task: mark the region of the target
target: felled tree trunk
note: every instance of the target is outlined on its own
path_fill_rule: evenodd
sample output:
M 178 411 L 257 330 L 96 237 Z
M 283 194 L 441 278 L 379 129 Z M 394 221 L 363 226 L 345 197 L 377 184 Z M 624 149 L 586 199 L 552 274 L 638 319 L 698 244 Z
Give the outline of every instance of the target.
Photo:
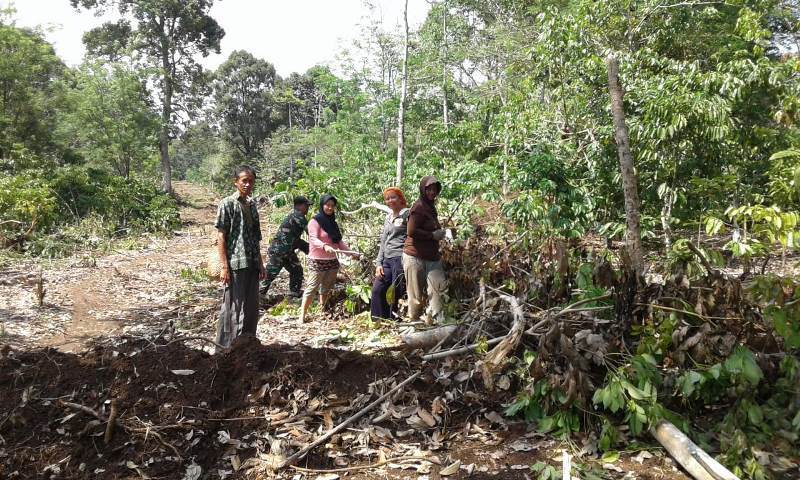
M 660 421 L 655 427 L 651 429 L 651 433 L 670 454 L 696 480 L 739 480 L 739 478 L 720 464 L 694 443 L 673 424 L 666 421 Z

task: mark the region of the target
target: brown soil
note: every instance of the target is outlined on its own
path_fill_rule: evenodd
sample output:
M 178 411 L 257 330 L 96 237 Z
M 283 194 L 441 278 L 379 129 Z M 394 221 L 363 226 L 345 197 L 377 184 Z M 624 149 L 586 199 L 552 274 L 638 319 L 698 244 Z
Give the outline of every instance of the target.
M 312 432 L 325 429 L 326 419 L 337 424 L 358 408 L 338 413 L 335 406 L 348 406 L 362 393 L 373 399 L 371 383 L 394 375 L 399 382 L 412 371 L 405 359 L 324 348 L 317 349 L 299 345 L 262 345 L 253 338 L 239 338 L 229 352 L 215 355 L 186 347 L 183 342 L 159 345 L 134 339 L 110 348 L 97 348 L 79 355 L 55 350 L 9 351 L 0 363 L 0 452 L 5 458 L 0 464 L 0 478 L 35 478 L 47 472 L 58 473 L 52 478 L 137 478 L 136 467 L 151 478 L 181 478 L 189 464 L 197 464 L 207 473 L 230 467 L 231 447 L 220 443 L 217 432 L 224 431 L 231 439 L 278 438 L 281 430 L 264 419 L 268 412 L 282 411 L 290 415 L 310 410 L 313 399 L 323 399 L 323 403 L 298 430 Z M 439 432 L 461 432 L 481 423 L 486 433 L 456 436 L 440 445 L 438 455 L 448 463 L 459 459 L 463 465 L 475 464 L 473 478 L 523 478 L 531 472 L 524 467 L 554 457 L 555 442 L 535 433 L 533 452 L 512 451 L 507 447 L 516 439 L 529 437 L 523 424 L 512 424 L 510 430 L 494 432 L 481 416 L 500 399 L 482 392 L 479 399 L 452 401 Z M 428 405 L 436 398 L 445 396 L 445 386 L 435 381 L 432 364 L 395 402 Z M 302 461 L 301 466 L 326 470 L 337 466 L 326 452 L 340 450 L 350 455 L 357 445 L 348 444 L 344 433 Z M 103 440 L 106 423 L 92 422 L 96 417 L 63 404 L 67 402 L 87 407 L 106 417 L 112 399 L 118 407 L 120 423 L 108 445 Z M 659 458 L 646 467 L 628 461 L 628 467 L 644 479 L 684 479 Z M 244 460 L 270 450 L 253 446 L 256 442 L 232 450 Z M 430 448 L 432 429 L 416 431 L 408 442 Z M 401 420 L 387 420 L 378 425 L 396 433 L 409 427 Z M 304 445 L 304 434 L 290 431 L 284 434 Z M 401 478 L 402 470 L 382 471 L 381 477 Z M 370 426 L 368 417 L 350 431 L 363 431 Z M 232 478 L 256 478 L 242 469 Z M 354 477 L 372 478 L 375 472 L 355 472 Z M 263 385 L 269 385 L 262 398 L 257 394 Z M 179 375 L 181 370 L 193 370 L 191 375 Z M 391 442 L 379 447 L 391 451 Z

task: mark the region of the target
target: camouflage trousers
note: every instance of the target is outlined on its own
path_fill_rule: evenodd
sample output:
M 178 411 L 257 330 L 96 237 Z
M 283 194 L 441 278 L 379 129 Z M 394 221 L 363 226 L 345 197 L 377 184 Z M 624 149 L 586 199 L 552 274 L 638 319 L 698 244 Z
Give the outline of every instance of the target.
M 291 251 L 283 254 L 269 254 L 268 261 L 265 266 L 266 272 L 266 279 L 260 283 L 260 292 L 263 294 L 267 292 L 271 285 L 282 269 L 286 269 L 290 276 L 289 286 L 290 294 L 299 296 L 302 292 L 303 276 L 303 271 L 302 266 L 295 252 Z

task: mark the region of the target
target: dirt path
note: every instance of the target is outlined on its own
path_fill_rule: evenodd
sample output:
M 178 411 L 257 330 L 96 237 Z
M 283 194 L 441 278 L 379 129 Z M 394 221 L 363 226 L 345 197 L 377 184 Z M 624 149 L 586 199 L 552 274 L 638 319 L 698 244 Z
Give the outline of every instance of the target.
M 160 331 L 170 323 L 183 333 L 213 339 L 220 293 L 218 284 L 204 276 L 204 266 L 214 240 L 213 222 L 218 198 L 205 188 L 186 182 L 174 182 L 174 188 L 181 201 L 181 228 L 167 238 L 145 238 L 136 249 L 115 251 L 106 255 L 83 254 L 58 261 L 24 261 L 0 273 L 0 278 L 16 279 L 0 283 L 0 339 L 21 348 L 48 346 L 67 352 L 80 352 L 96 341 L 121 335 L 142 335 Z M 330 342 L 355 347 L 346 337 L 340 342 L 337 338 L 342 332 L 338 321 L 317 315 L 317 321 L 304 325 L 296 325 L 295 320 L 299 302 L 295 300 L 264 313 L 259 323 L 259 338 L 263 341 L 319 346 Z M 272 287 L 266 306 L 271 307 L 281 302 L 287 290 L 288 275 L 283 271 Z M 43 306 L 37 306 L 35 276 L 41 271 L 46 291 Z M 263 211 L 264 239 L 271 238 L 271 223 L 266 218 L 268 211 Z
M 118 250 L 108 255 L 96 257 L 86 254 L 60 261 L 40 264 L 24 263 L 5 273 L 10 276 L 42 271 L 46 291 L 43 307 L 37 307 L 34 283 L 28 280 L 0 286 L 0 314 L 5 313 L 4 333 L 14 344 L 22 346 L 51 346 L 67 352 L 83 350 L 93 339 L 135 331 L 162 324 L 168 319 L 179 320 L 189 312 L 193 314 L 211 307 L 202 303 L 185 304 L 187 276 L 199 278 L 203 262 L 212 244 L 212 225 L 216 200 L 212 193 L 199 186 L 183 182 L 174 182 L 175 190 L 181 200 L 181 228 L 168 238 L 151 237 L 137 250 Z

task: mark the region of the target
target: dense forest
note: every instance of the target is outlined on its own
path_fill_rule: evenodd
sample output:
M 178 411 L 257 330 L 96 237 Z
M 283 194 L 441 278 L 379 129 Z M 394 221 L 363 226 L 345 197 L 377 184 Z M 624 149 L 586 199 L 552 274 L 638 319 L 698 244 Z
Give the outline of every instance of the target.
M 607 361 L 574 362 L 552 331 L 540 337 L 538 353 L 528 349 L 513 360 L 516 393 L 505 414 L 537 424 L 540 430 L 565 439 L 585 431 L 597 437 L 600 451 L 624 450 L 621 438 L 641 438 L 662 418 L 682 427 L 742 479 L 791 478 L 775 459 L 796 458 L 800 430 L 800 280 L 797 275 L 800 224 L 800 4 L 794 0 L 623 0 L 612 2 L 581 0 L 437 0 L 419 28 L 388 28 L 376 20 L 362 23 L 355 43 L 343 46 L 338 60 L 281 78 L 273 64 L 244 50 L 235 51 L 214 71 L 204 70 L 198 59 L 218 51 L 226 33 L 209 13 L 213 0 L 69 0 L 75 9 L 116 13 L 120 19 L 84 33 L 87 54 L 81 66 L 66 66 L 39 30 L 16 26 L 13 9 L 0 12 L 0 242 L 7 260 L 22 257 L 53 258 L 146 232 L 169 234 L 180 223 L 172 180 L 209 185 L 221 194 L 229 190 L 232 167 L 253 164 L 259 175 L 256 192 L 272 209 L 287 206 L 294 195 L 336 194 L 344 211 L 378 200 L 385 186 L 398 185 L 414 197 L 420 177 L 434 173 L 444 185 L 439 210 L 456 234 L 446 259 L 451 271 L 453 319 L 464 313 L 459 301 L 481 292 L 484 304 L 487 284 L 546 309 L 579 303 L 615 326 L 605 328 Z M 367 209 L 356 214 L 350 228 L 364 234 L 356 243 L 367 252 L 382 219 Z M 643 264 L 638 266 L 631 237 L 642 241 Z M 697 424 L 698 413 L 714 410 L 714 421 Z M 613 110 L 614 80 L 619 81 L 620 110 Z M 621 143 L 629 144 L 630 169 L 625 170 Z M 627 142 L 622 142 L 614 122 L 624 121 Z M 348 307 L 357 314 L 357 291 Z

